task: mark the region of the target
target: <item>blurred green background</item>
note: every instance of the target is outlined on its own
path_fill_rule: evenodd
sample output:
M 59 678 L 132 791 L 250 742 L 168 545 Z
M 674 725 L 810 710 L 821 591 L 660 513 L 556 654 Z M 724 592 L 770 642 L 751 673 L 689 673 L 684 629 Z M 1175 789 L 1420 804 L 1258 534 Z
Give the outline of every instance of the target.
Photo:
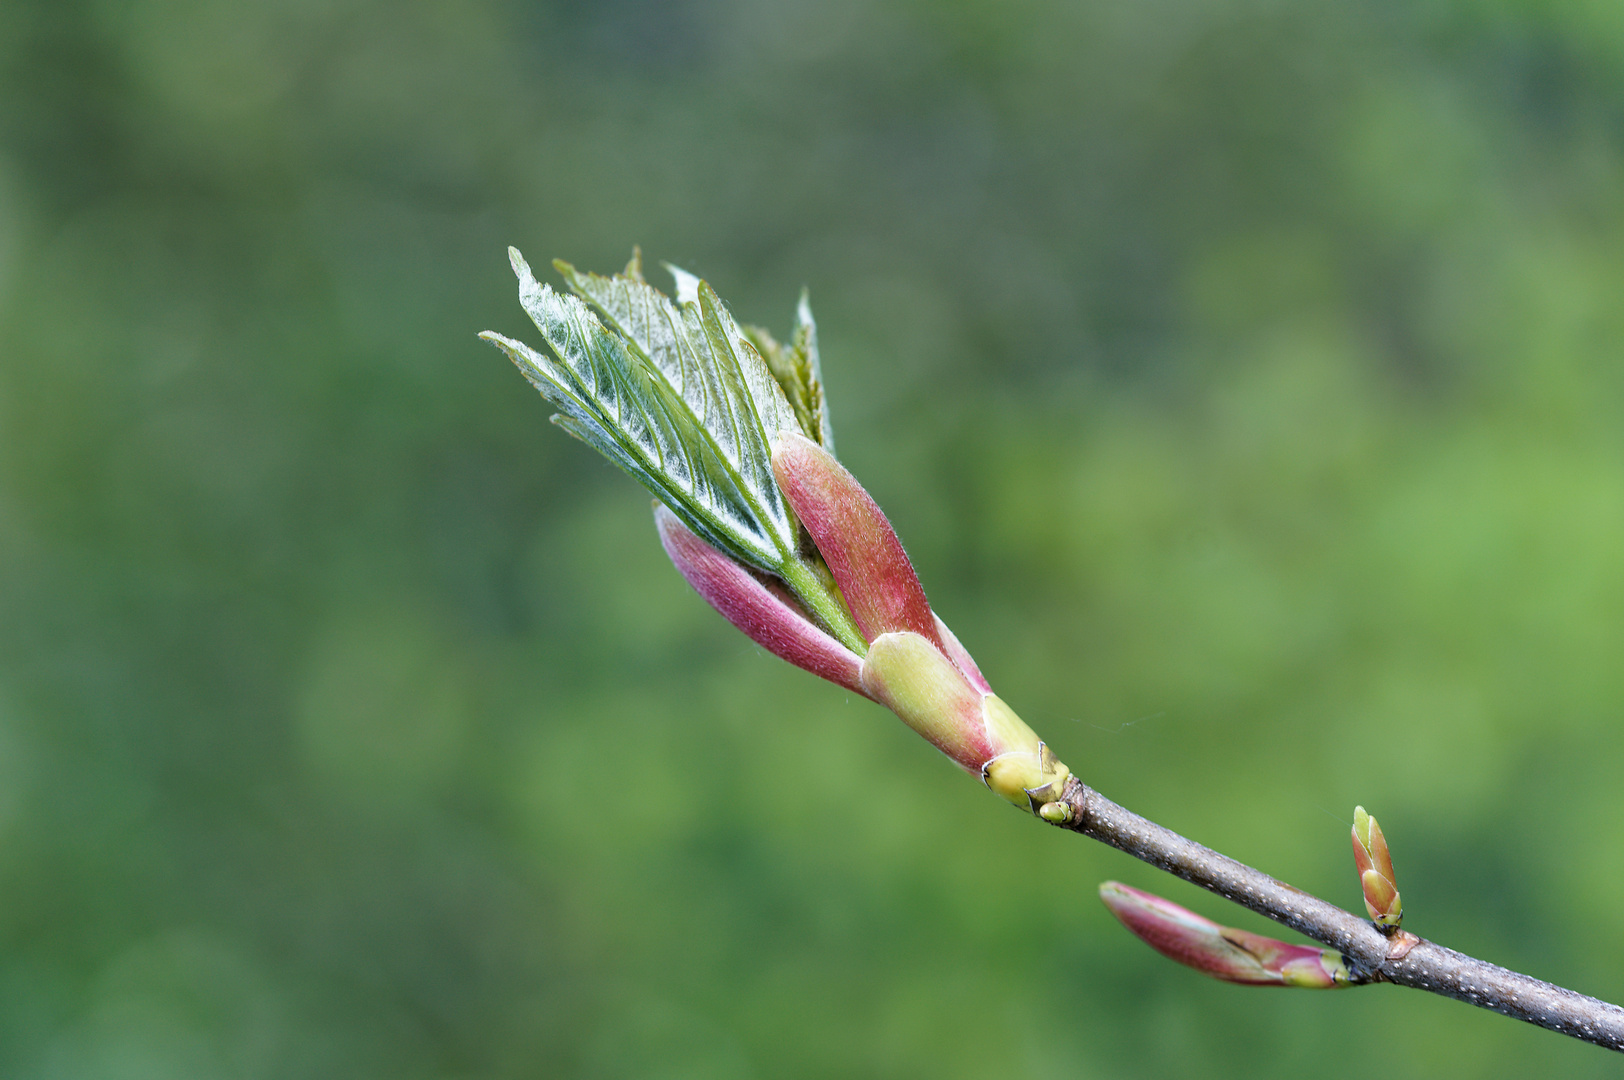
M 601 0 L 588 4 L 413 0 L 8 0 L 0 6 L 0 1075 L 31 1080 L 217 1078 L 1180 1077 L 1617 1075 L 1607 1053 L 1443 999 L 1389 988 L 1315 995 L 1228 988 L 1161 961 L 1112 923 L 1093 890 L 1114 876 L 1254 930 L 1267 924 L 1090 842 L 1037 826 L 991 798 L 880 709 L 769 658 L 712 614 L 663 560 L 640 489 L 547 423 L 547 408 L 478 330 L 528 337 L 503 247 L 615 270 L 633 245 L 708 276 L 741 318 L 787 332 L 798 289 L 811 287 L 841 455 L 891 514 L 940 610 L 1002 693 L 1082 776 L 1124 804 L 1345 906 L 1359 905 L 1347 830 L 1356 801 L 1376 812 L 1392 842 L 1412 930 L 1611 1000 L 1624 999 L 1624 8 L 1608 0 L 1107 2 Z

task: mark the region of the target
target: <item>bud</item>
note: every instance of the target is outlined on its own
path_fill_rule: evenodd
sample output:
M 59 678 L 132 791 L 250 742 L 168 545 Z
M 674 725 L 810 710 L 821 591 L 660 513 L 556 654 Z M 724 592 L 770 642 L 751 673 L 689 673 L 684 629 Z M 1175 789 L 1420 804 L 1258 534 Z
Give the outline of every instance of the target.
M 1215 978 L 1233 983 L 1311 988 L 1335 988 L 1352 984 L 1346 959 L 1335 950 L 1290 944 L 1212 922 L 1163 898 L 1113 881 L 1100 885 L 1101 900 L 1131 932 L 1164 956 Z
M 1378 929 L 1388 932 L 1399 928 L 1402 917 L 1402 906 L 1388 847 L 1379 825 L 1362 807 L 1357 806 L 1352 831 L 1353 852 L 1361 883 L 1367 913 Z
M 801 421 L 777 377 L 708 285 L 676 270 L 680 299 L 675 303 L 645 282 L 636 253 L 623 273 L 608 279 L 556 264 L 577 295 L 561 295 L 536 279 L 520 253 L 508 250 L 520 287 L 520 301 L 551 350 L 551 355 L 493 332 L 480 335 L 500 347 L 558 412 L 553 421 L 636 478 L 700 539 L 737 561 L 778 578 L 822 628 L 853 650 L 863 640 L 815 552 L 802 551 L 801 531 L 773 475 L 770 446 L 781 432 L 799 430 Z M 822 397 L 814 358 L 784 375 L 811 381 L 796 392 Z
M 549 356 L 513 339 L 487 333 L 557 409 L 556 422 L 621 466 L 657 497 L 656 526 L 666 552 L 686 580 L 730 622 L 774 655 L 883 704 L 1005 800 L 1054 822 L 1066 819 L 1058 802 L 1070 772 L 992 690 L 968 653 L 932 610 L 900 541 L 873 499 L 834 457 L 811 314 L 803 295 L 792 342 L 782 346 L 763 330 L 740 328 L 706 283 L 671 267 L 678 285 L 674 302 L 644 282 L 638 254 L 621 274 L 606 279 L 557 263 L 577 296 L 562 296 L 537 281 L 520 255 L 510 249 L 522 303 L 553 353 Z

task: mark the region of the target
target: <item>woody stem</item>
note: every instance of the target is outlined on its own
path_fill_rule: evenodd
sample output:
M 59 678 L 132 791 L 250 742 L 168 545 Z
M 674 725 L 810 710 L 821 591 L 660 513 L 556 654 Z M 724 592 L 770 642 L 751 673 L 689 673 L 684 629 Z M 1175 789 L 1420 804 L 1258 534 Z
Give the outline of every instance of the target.
M 1624 1008 L 1476 959 L 1424 940 L 1399 957 L 1390 940 L 1369 922 L 1126 810 L 1073 778 L 1069 779 L 1061 799 L 1071 810 L 1071 820 L 1060 826 L 1100 841 L 1273 920 L 1345 954 L 1358 982 L 1392 982 L 1453 998 L 1617 1051 L 1624 1051 Z

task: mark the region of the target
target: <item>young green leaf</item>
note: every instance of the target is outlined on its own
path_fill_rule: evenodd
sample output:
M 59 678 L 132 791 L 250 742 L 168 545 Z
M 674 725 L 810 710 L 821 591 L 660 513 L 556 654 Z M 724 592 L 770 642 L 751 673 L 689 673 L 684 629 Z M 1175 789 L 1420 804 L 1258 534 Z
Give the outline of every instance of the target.
M 801 429 L 778 381 L 708 284 L 693 278 L 693 301 L 675 304 L 635 273 L 608 277 L 579 271 L 561 259 L 554 264 L 575 292 L 599 310 L 610 327 L 631 342 L 644 356 L 654 363 L 688 403 L 701 423 L 714 432 L 741 468 L 749 456 L 749 444 L 765 434 L 768 443 L 780 431 Z M 638 270 L 636 259 L 627 269 Z
M 779 344 L 764 327 L 749 326 L 744 329 L 777 380 L 797 418 L 803 433 L 833 454 L 834 446 L 827 405 L 823 392 L 815 326 L 806 293 L 803 289 L 797 308 L 796 323 L 789 345 Z
M 503 349 L 538 390 L 560 411 L 559 425 L 606 455 L 651 490 L 698 535 L 748 564 L 780 575 L 796 556 L 800 533 L 773 477 L 770 443 L 778 429 L 799 429 L 775 382 L 708 287 L 701 283 L 695 303 L 678 310 L 652 288 L 629 276 L 596 281 L 612 283 L 593 292 L 608 302 L 620 334 L 606 329 L 584 302 L 538 282 L 518 251 L 509 249 L 523 304 L 557 359 L 496 333 L 481 335 Z M 750 361 L 758 368 L 754 376 L 745 374 Z

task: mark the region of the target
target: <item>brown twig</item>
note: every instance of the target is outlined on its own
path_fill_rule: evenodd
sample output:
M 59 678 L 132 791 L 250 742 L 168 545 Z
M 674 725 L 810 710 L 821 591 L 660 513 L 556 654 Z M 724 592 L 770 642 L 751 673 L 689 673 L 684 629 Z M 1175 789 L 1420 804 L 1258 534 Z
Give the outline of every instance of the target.
M 1117 805 L 1072 777 L 1067 783 L 1061 800 L 1071 809 L 1071 820 L 1061 826 L 1102 842 L 1297 931 L 1344 954 L 1356 982 L 1387 982 L 1437 993 L 1617 1051 L 1624 1051 L 1624 1008 L 1459 953 L 1426 940 L 1387 937 L 1370 922 L 1186 838 Z

